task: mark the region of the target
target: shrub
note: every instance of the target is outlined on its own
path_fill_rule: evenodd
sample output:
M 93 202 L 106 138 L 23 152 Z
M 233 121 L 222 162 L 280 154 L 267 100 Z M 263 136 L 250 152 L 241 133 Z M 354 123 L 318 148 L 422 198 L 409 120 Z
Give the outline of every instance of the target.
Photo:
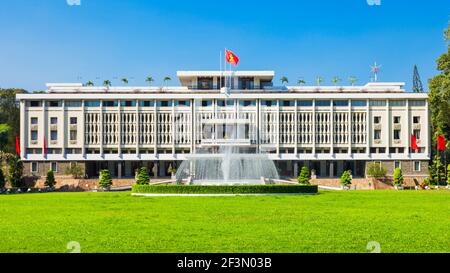
M 367 164 L 367 175 L 378 179 L 386 176 L 386 169 L 380 164 L 374 162 Z
M 3 189 L 4 188 L 6 183 L 4 174 L 2 169 L 0 167 L 0 189 Z
M 159 193 L 182 194 L 247 194 L 282 193 L 317 193 L 319 188 L 315 185 L 182 185 L 171 184 L 167 185 L 133 185 L 132 190 L 133 193 Z
M 346 186 L 350 185 L 351 183 L 352 178 L 351 176 L 351 172 L 348 170 L 347 170 L 343 172 L 340 178 L 341 184 L 341 185 Z
M 402 170 L 399 168 L 395 168 L 394 170 L 393 177 L 393 181 L 396 186 L 402 186 L 403 184 L 404 179 L 402 174 Z
M 9 171 L 9 175 L 8 179 L 12 187 L 22 187 L 23 185 L 23 164 L 19 157 L 15 156 L 8 159 Z
M 168 172 L 172 175 L 174 175 L 176 172 L 177 171 L 176 168 L 173 167 L 172 164 L 170 164 L 168 170 Z
M 46 179 L 45 182 L 45 186 L 52 188 L 53 188 L 56 183 L 54 176 L 54 174 L 52 170 L 49 170 L 47 173 Z
M 450 186 L 450 164 L 448 164 L 447 169 L 447 182 L 446 180 L 448 186 L 449 184 Z
M 107 189 L 112 185 L 112 181 L 109 170 L 105 169 L 100 171 L 99 184 L 101 188 Z
M 300 173 L 297 179 L 299 184 L 308 185 L 310 184 L 310 178 L 311 180 L 310 172 L 308 168 L 309 167 L 303 166 L 301 169 Z
M 145 167 L 141 167 L 143 168 L 140 168 L 136 178 L 136 184 L 140 185 L 144 185 L 149 183 L 150 181 L 150 179 L 147 168 Z
M 441 158 L 437 155 L 436 154 L 432 162 L 432 163 L 429 167 L 429 171 L 431 178 L 431 184 L 434 185 L 438 185 L 442 183 L 445 179 L 445 167 L 441 160 Z
M 70 164 L 69 168 L 67 168 L 65 173 L 68 175 L 70 175 L 75 179 L 82 178 L 84 174 L 84 172 L 83 167 L 76 163 L 72 163 L 74 164 Z

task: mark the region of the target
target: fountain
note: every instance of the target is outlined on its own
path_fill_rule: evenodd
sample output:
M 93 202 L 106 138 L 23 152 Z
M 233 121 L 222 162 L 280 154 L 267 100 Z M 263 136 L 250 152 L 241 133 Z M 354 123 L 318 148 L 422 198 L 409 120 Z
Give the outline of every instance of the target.
M 265 184 L 267 180 L 278 180 L 279 176 L 277 170 L 273 161 L 268 158 L 266 154 L 255 152 L 249 152 L 246 146 L 250 145 L 249 135 L 245 135 L 249 125 L 249 120 L 238 118 L 233 113 L 233 118 L 227 117 L 218 119 L 215 112 L 215 118 L 202 122 L 208 126 L 203 128 L 204 131 L 209 132 L 209 137 L 202 139 L 202 143 L 203 149 L 199 149 L 195 154 L 187 155 L 186 160 L 182 162 L 177 171 L 176 176 L 177 183 L 204 185 Z M 216 137 L 220 134 L 221 138 Z

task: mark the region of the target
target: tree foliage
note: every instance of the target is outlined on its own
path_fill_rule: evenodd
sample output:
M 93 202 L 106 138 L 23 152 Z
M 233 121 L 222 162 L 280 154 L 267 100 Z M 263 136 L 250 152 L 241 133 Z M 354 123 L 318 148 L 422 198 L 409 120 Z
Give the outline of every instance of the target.
M 446 178 L 445 173 L 445 167 L 440 156 L 439 155 L 435 155 L 433 159 L 432 163 L 429 167 L 429 171 L 431 178 L 431 183 L 435 185 L 441 185 Z
M 112 181 L 109 170 L 108 169 L 104 169 L 100 171 L 99 184 L 100 187 L 104 189 L 108 189 L 112 184 Z
M 0 189 L 3 189 L 4 188 L 6 183 L 4 174 L 2 169 L 1 168 L 0 166 Z
M 299 184 L 310 184 L 310 178 L 311 180 L 310 172 L 309 168 L 305 166 L 304 165 L 301 169 L 300 173 L 297 179 Z
M 73 163 L 67 168 L 65 172 L 67 175 L 71 175 L 74 179 L 78 179 L 83 177 L 84 175 L 84 170 L 82 166 L 76 163 Z
M 23 89 L 0 89 L 0 124 L 6 124 L 10 127 L 7 134 L 7 140 L 4 145 L 3 150 L 0 146 L 0 150 L 11 153 L 15 153 L 15 136 L 19 135 L 20 129 L 20 113 L 18 105 L 15 98 L 16 94 L 27 93 L 27 91 Z
M 11 186 L 14 187 L 22 187 L 23 185 L 23 164 L 19 157 L 18 156 L 15 156 L 8 158 L 9 172 L 8 180 L 9 180 Z
M 386 176 L 386 170 L 382 164 L 374 162 L 372 162 L 367 165 L 367 175 L 378 179 Z
M 402 186 L 404 181 L 404 179 L 401 168 L 395 168 L 394 171 L 393 176 L 393 180 L 394 184 L 398 186 Z
M 54 175 L 54 172 L 51 170 L 50 169 L 47 173 L 46 179 L 44 184 L 48 187 L 53 188 L 56 183 Z
M 136 184 L 140 185 L 144 185 L 149 183 L 150 181 L 150 179 L 147 168 L 145 167 L 141 167 L 138 172 L 136 179 Z
M 341 185 L 346 186 L 350 185 L 352 180 L 351 173 L 349 170 L 347 170 L 343 172 L 340 178 Z

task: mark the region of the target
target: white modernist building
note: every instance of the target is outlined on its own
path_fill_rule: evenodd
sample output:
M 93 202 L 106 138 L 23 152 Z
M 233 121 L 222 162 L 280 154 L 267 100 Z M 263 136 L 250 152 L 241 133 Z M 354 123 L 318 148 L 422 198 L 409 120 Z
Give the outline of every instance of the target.
M 297 176 L 300 165 L 308 165 L 320 177 L 337 177 L 346 169 L 351 169 L 354 176 L 364 176 L 367 163 L 375 161 L 385 165 L 389 174 L 394 167 L 401 167 L 405 176 L 425 176 L 430 155 L 430 133 L 427 94 L 405 92 L 403 83 L 372 82 L 362 86 L 293 86 L 273 87 L 274 71 L 177 71 L 181 86 L 173 87 L 116 86 L 110 87 L 87 86 L 77 83 L 47 84 L 48 93 L 20 94 L 16 96 L 20 104 L 21 122 L 21 157 L 25 163 L 25 172 L 30 175 L 43 175 L 50 168 L 59 173 L 75 162 L 82 165 L 88 178 L 96 176 L 100 169 L 107 168 L 117 177 L 132 177 L 136 168 L 143 165 L 154 171 L 154 176 L 166 176 L 170 165 L 174 168 L 191 153 L 217 153 L 222 145 L 239 146 L 242 152 L 257 153 L 267 153 L 268 157 L 276 162 L 282 176 Z M 412 133 L 416 137 L 420 151 L 414 151 L 410 149 Z M 227 135 L 227 125 L 240 129 L 235 137 Z M 44 138 L 46 143 L 46 154 L 44 154 Z

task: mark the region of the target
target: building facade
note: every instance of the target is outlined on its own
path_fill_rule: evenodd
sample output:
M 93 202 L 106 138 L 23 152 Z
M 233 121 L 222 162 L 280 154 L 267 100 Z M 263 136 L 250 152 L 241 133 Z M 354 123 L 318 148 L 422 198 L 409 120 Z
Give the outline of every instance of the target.
M 373 162 L 384 165 L 390 175 L 395 167 L 401 167 L 405 176 L 427 177 L 430 152 L 430 132 L 427 94 L 405 92 L 403 83 L 372 82 L 362 86 L 273 86 L 274 71 L 178 71 L 177 75 L 182 85 L 175 87 L 137 87 L 127 86 L 99 87 L 68 83 L 62 84 L 47 84 L 47 93 L 17 94 L 21 115 L 20 134 L 21 157 L 25 164 L 25 175 L 42 176 L 51 168 L 59 175 L 63 175 L 70 164 L 80 164 L 88 178 L 96 177 L 101 169 L 108 168 L 115 177 L 133 177 L 135 169 L 141 166 L 149 167 L 155 177 L 167 177 L 169 165 L 175 168 L 191 153 L 217 153 L 223 145 L 239 146 L 242 152 L 255 153 L 266 153 L 269 158 L 275 161 L 281 176 L 296 177 L 301 166 L 306 165 L 313 169 L 318 177 L 339 177 L 343 170 L 350 169 L 355 177 L 365 177 L 367 163 Z M 411 147 L 411 134 L 416 137 L 419 150 L 413 151 Z M 239 128 L 234 136 L 227 135 L 227 125 Z

